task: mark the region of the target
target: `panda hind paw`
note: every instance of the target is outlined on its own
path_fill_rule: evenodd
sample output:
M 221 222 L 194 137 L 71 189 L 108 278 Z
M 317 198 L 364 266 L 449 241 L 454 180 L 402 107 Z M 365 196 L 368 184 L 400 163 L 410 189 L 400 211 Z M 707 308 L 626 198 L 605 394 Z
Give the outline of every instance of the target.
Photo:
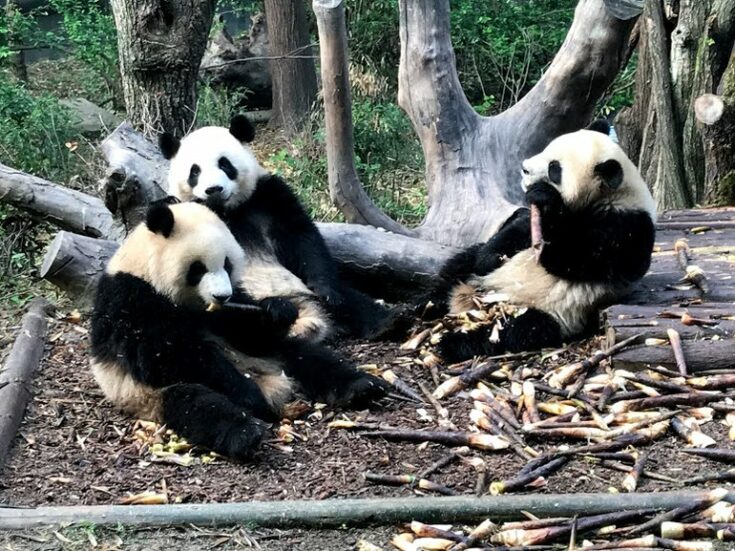
M 233 422 L 232 425 L 221 440 L 221 445 L 217 446 L 216 451 L 228 457 L 238 461 L 247 461 L 251 459 L 263 438 L 267 425 L 260 420 L 252 416 L 248 415 Z
M 381 379 L 365 373 L 358 373 L 355 377 L 348 381 L 345 385 L 341 387 L 339 394 L 331 401 L 333 405 L 360 407 L 366 406 L 386 395 L 390 388 L 389 384 Z

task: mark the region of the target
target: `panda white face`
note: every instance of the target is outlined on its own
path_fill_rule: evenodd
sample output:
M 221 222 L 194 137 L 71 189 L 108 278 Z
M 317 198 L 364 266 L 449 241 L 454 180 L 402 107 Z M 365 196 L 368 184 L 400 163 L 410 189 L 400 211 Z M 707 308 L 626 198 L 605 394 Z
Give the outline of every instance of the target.
M 224 223 L 207 207 L 195 203 L 155 206 L 149 210 L 145 224 L 141 224 L 125 241 L 108 265 L 108 273 L 125 272 L 141 278 L 177 304 L 198 309 L 210 304 L 223 304 L 230 299 L 234 291 L 233 282 L 241 281 L 245 260 L 243 251 Z
M 600 132 L 589 130 L 582 130 L 560 136 L 554 140 L 539 154 L 524 161 L 522 165 L 522 186 L 525 192 L 531 184 L 541 181 L 547 182 L 558 190 L 567 206 L 573 207 L 583 207 L 602 202 L 622 208 L 633 208 L 645 210 L 655 218 L 655 204 L 649 190 L 635 166 L 616 143 L 608 136 Z
M 193 132 L 180 141 L 168 135 L 162 135 L 160 142 L 164 156 L 171 160 L 168 177 L 168 193 L 183 201 L 213 202 L 228 208 L 234 208 L 250 197 L 254 190 L 257 180 L 266 173 L 245 143 L 252 134 L 252 127 L 243 116 L 239 127 L 235 117 L 230 129 L 222 127 L 204 127 Z M 249 132 L 243 134 L 242 125 L 246 122 Z

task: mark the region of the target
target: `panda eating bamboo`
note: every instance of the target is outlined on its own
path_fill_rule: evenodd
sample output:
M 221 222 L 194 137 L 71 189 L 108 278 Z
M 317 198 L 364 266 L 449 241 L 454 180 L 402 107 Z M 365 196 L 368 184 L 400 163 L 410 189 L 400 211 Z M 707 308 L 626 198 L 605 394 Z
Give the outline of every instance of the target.
M 168 176 L 169 193 L 180 200 L 205 203 L 220 215 L 245 251 L 247 265 L 241 285 L 255 298 L 284 297 L 297 304 L 299 315 L 291 330 L 293 335 L 319 341 L 331 334 L 334 324 L 351 336 L 371 339 L 391 336 L 404 322 L 401 315 L 352 288 L 340 280 L 335 262 L 317 228 L 287 183 L 261 166 L 247 145 L 254 139 L 255 129 L 243 114 L 232 118 L 229 128 L 211 126 L 198 129 L 180 140 L 169 133 L 160 135 L 159 144 L 164 157 L 171 161 Z
M 533 243 L 531 210 L 521 207 L 487 242 L 471 246 L 450 259 L 441 270 L 441 281 L 432 295 L 436 314 L 473 310 L 478 297 L 489 296 L 515 306 L 516 312 L 499 323 L 446 334 L 439 343 L 439 353 L 448 362 L 458 362 L 480 354 L 485 356 L 560 346 L 565 341 L 584 332 L 600 306 L 619 298 L 629 290 L 631 284 L 642 278 L 649 268 L 654 243 L 656 210 L 652 196 L 636 167 L 609 135 L 609 124 L 599 120 L 587 129 L 559 136 L 539 154 L 524 161 L 522 167 L 522 184 L 528 204 L 538 213 L 542 243 Z
M 359 370 L 319 344 L 287 336 L 298 314 L 295 306 L 285 299 L 270 297 L 257 302 L 238 287 L 246 267 L 244 251 L 222 221 L 206 207 L 195 203 L 159 204 L 150 207 L 146 219 L 125 240 L 110 261 L 98 285 L 91 324 L 91 369 L 105 396 L 117 406 L 134 415 L 164 423 L 192 443 L 239 460 L 251 457 L 262 436 L 266 421 L 277 420 L 282 407 L 292 398 L 297 385 L 308 397 L 334 404 L 363 404 L 384 394 L 385 382 Z

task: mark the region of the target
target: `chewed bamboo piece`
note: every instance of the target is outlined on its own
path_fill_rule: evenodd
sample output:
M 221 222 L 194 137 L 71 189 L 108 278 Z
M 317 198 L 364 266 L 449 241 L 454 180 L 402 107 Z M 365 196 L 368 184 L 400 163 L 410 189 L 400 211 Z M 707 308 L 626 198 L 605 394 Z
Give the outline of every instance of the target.
M 538 261 L 539 263 L 544 244 L 542 232 L 542 223 L 540 210 L 537 205 L 531 204 L 530 207 L 531 241 L 537 263 Z

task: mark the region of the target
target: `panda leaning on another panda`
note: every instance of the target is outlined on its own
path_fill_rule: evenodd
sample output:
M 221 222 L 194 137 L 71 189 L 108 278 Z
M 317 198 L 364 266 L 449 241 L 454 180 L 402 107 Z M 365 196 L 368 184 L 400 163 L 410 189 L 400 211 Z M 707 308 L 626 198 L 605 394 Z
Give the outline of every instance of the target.
M 346 328 L 353 337 L 372 338 L 387 336 L 394 328 L 400 317 L 383 305 L 342 283 L 338 277 L 336 265 L 321 235 L 294 193 L 282 179 L 261 167 L 246 144 L 254 139 L 254 129 L 246 116 L 238 115 L 231 120 L 230 127 L 203 127 L 180 140 L 168 133 L 160 135 L 159 144 L 164 157 L 171 160 L 168 179 L 170 194 L 181 200 L 203 202 L 221 216 L 246 252 L 247 269 L 241 285 L 256 298 L 281 296 L 293 301 L 299 309 L 299 316 L 292 330 L 292 334 L 319 341 L 329 334 L 331 326 L 325 307 L 338 326 Z
M 485 326 L 466 332 L 459 331 L 445 335 L 439 344 L 440 355 L 447 361 L 456 362 L 478 355 L 491 355 L 560 346 L 564 340 L 584 332 L 600 306 L 625 294 L 631 284 L 643 277 L 649 268 L 655 235 L 656 208 L 652 195 L 635 166 L 608 134 L 610 126 L 604 121 L 597 121 L 587 129 L 563 135 L 553 140 L 540 154 L 523 161 L 522 182 L 527 202 L 540 210 L 543 244 L 538 261 L 531 245 L 530 212 L 527 208 L 518 209 L 493 237 L 485 243 L 472 246 L 449 260 L 442 270 L 442 288 L 451 313 L 475 309 L 472 299 L 480 294 L 496 292 L 507 296 L 507 303 L 526 308 L 523 313 L 506 321 L 497 335 L 491 339 L 492 328 Z
M 91 370 L 107 398 L 120 408 L 137 416 L 162 422 L 191 442 L 237 459 L 246 459 L 253 453 L 263 434 L 265 421 L 277 420 L 282 407 L 292 398 L 296 383 L 309 397 L 333 404 L 364 403 L 385 393 L 386 383 L 358 370 L 321 345 L 286 336 L 298 313 L 293 304 L 281 298 L 268 298 L 256 303 L 236 287 L 246 263 L 242 249 L 218 216 L 202 204 L 186 203 L 172 205 L 158 203 L 149 209 L 146 220 L 133 231 L 110 260 L 97 288 L 91 325 Z M 239 308 L 226 305 L 231 298 L 240 304 Z M 207 308 L 214 303 L 223 306 L 212 312 Z

